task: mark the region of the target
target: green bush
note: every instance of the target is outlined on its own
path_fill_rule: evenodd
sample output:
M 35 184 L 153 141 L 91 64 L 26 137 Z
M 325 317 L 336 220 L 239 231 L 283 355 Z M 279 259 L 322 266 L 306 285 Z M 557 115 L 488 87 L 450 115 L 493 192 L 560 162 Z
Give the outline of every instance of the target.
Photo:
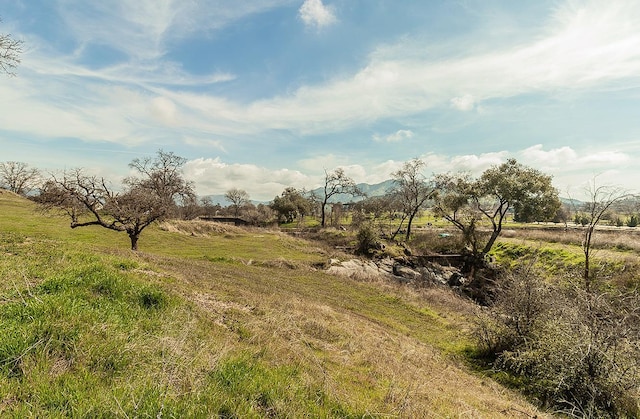
M 356 253 L 363 255 L 369 255 L 375 251 L 379 247 L 378 236 L 376 232 L 374 227 L 369 223 L 362 223 L 357 233 L 357 244 Z

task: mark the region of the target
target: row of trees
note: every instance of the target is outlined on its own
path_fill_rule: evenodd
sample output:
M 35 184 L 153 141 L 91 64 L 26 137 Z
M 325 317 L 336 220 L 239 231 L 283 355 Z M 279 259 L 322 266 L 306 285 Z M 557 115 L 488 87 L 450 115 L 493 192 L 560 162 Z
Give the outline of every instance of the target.
M 479 257 L 488 252 L 500 233 L 507 212 L 514 208 L 516 219 L 528 221 L 552 218 L 560 205 L 555 188 L 551 185 L 551 177 L 511 160 L 486 171 L 477 180 L 463 174 L 441 174 L 428 179 L 423 175 L 425 163 L 417 158 L 404 163 L 402 168 L 392 173 L 393 186 L 385 196 L 365 199 L 355 207 L 359 213 L 372 218 L 386 214 L 398 214 L 399 220 L 392 239 L 404 228 L 406 241 L 411 239 L 413 221 L 420 211 L 429 205 L 436 214 L 448 221 L 462 232 L 469 252 Z M 193 184 L 184 179 L 181 170 L 186 160 L 171 153 L 160 150 L 154 158 L 134 159 L 129 165 L 138 175 L 125 178 L 121 187 L 115 187 L 103 178 L 88 175 L 81 169 L 68 171 L 59 176 L 53 175 L 42 184 L 37 200 L 47 209 L 59 208 L 71 218 L 71 228 L 95 225 L 118 231 L 125 231 L 130 236 L 132 248 L 136 249 L 140 233 L 151 223 L 167 217 L 181 215 L 186 219 L 201 214 L 202 206 L 198 207 Z M 247 207 L 255 213 L 253 218 L 277 218 L 282 222 L 299 221 L 319 208 L 320 224 L 326 226 L 328 205 L 334 197 L 345 194 L 356 197 L 365 196 L 342 168 L 325 172 L 324 183 L 320 196 L 290 187 L 274 198 L 268 207 L 251 205 L 247 191 L 235 188 L 225 194 L 234 216 L 247 215 Z M 0 163 L 0 180 L 5 188 L 20 194 L 26 194 L 42 182 L 38 171 L 18 162 Z M 477 226 L 483 219 L 493 227 L 488 241 L 481 248 Z
M 240 189 L 231 189 L 224 195 L 231 204 L 226 210 L 205 200 L 198 201 L 192 184 L 184 179 L 181 170 L 186 160 L 171 153 L 160 150 L 155 157 L 133 160 L 130 165 L 137 175 L 125 179 L 120 187 L 115 187 L 104 179 L 88 175 L 81 169 L 71 170 L 43 181 L 39 172 L 23 163 L 15 162 L 0 163 L 0 185 L 18 194 L 26 194 L 39 187 L 39 194 L 34 198 L 47 210 L 59 209 L 70 218 L 72 228 L 94 225 L 127 233 L 135 251 L 141 232 L 153 222 L 169 217 L 194 218 L 200 215 L 214 215 L 223 210 L 236 217 L 242 216 L 254 224 L 267 224 L 276 220 L 283 222 L 301 221 L 308 215 L 319 215 L 322 227 L 327 223 L 327 206 L 339 193 L 358 197 L 364 195 L 342 169 L 326 171 L 321 196 L 291 187 L 287 188 L 268 205 L 252 205 L 247 192 Z M 512 213 L 516 221 L 537 221 L 553 219 L 561 205 L 551 177 L 511 159 L 503 164 L 489 168 L 476 179 L 467 174 L 438 174 L 429 179 L 424 176 L 424 161 L 413 158 L 392 174 L 393 185 L 385 195 L 362 199 L 352 207 L 354 221 L 375 223 L 377 219 L 396 216 L 395 229 L 390 235 L 393 240 L 404 228 L 405 240 L 410 240 L 416 215 L 428 206 L 435 215 L 447 221 L 461 232 L 466 250 L 479 264 L 500 236 L 507 214 Z M 591 202 L 584 204 L 580 214 L 585 223 L 583 246 L 586 261 L 584 276 L 588 286 L 590 275 L 590 249 L 595 227 L 615 204 L 622 202 L 627 196 L 617 190 L 594 185 Z

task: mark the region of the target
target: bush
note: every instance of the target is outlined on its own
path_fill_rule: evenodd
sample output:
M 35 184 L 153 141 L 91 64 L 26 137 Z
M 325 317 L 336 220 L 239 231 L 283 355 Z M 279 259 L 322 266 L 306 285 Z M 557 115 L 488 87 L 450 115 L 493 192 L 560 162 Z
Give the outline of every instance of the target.
M 378 234 L 376 233 L 375 229 L 371 223 L 362 223 L 358 231 L 357 236 L 357 244 L 356 253 L 363 255 L 370 255 L 374 251 L 380 247 Z
M 583 417 L 602 417 L 637 416 L 640 412 L 636 394 L 640 385 L 640 321 L 638 316 L 640 299 L 637 294 L 617 295 L 590 293 L 580 289 L 565 289 L 550 286 L 542 279 L 530 272 L 520 272 L 507 280 L 505 285 L 492 307 L 477 317 L 475 336 L 481 353 L 491 362 L 494 369 L 507 373 L 525 385 L 528 390 L 545 405 L 552 406 L 568 414 Z

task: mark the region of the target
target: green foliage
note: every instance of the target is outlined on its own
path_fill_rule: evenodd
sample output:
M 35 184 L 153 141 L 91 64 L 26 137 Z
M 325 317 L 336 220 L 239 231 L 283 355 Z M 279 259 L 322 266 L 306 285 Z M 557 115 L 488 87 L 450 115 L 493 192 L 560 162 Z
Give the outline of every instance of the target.
M 30 202 L 0 195 L 0 253 L 0 392 L 0 417 L 365 417 L 374 414 L 416 417 L 433 412 L 446 418 L 471 409 L 480 415 L 490 415 L 498 404 L 532 412 L 531 406 L 486 387 L 449 358 L 463 353 L 471 345 L 462 331 L 467 327 L 460 306 L 467 304 L 446 292 L 443 304 L 438 289 L 430 301 L 393 285 L 362 282 L 319 272 L 316 267 L 335 253 L 311 242 L 264 230 L 217 230 L 195 235 L 181 230 L 170 231 L 152 227 L 146 232 L 145 251 L 136 253 L 118 249 L 118 233 L 92 228 L 72 231 L 62 219 L 44 218 L 33 211 Z M 354 240 L 347 232 L 324 230 L 337 240 Z M 459 390 L 449 390 L 450 383 L 459 383 Z
M 637 214 L 632 214 L 627 221 L 626 224 L 629 227 L 637 227 L 640 222 L 640 216 Z
M 552 186 L 552 177 L 519 163 L 513 158 L 503 164 L 489 168 L 476 181 L 467 175 L 438 175 L 435 180 L 438 191 L 435 201 L 434 211 L 439 216 L 443 217 L 461 231 L 465 240 L 467 249 L 475 255 L 489 253 L 502 230 L 503 223 L 509 211 L 513 209 L 515 220 L 524 222 L 552 220 L 561 206 L 557 190 Z M 489 222 L 492 228 L 491 235 L 481 247 L 477 226 L 482 219 Z
M 306 197 L 304 192 L 291 187 L 285 189 L 280 196 L 276 196 L 269 206 L 278 214 L 279 222 L 284 223 L 291 223 L 296 219 L 301 223 L 305 216 L 311 213 L 313 207 L 313 203 L 310 199 Z
M 357 233 L 357 244 L 356 253 L 363 255 L 369 255 L 375 250 L 379 247 L 379 238 L 373 225 L 369 223 L 363 223 L 360 227 Z

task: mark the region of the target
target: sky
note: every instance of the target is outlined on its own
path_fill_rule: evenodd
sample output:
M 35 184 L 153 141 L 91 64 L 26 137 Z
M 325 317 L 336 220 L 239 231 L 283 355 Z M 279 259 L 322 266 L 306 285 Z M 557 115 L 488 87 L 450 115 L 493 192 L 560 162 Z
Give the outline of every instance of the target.
M 117 183 L 130 173 L 130 160 L 152 156 L 161 149 L 186 158 L 185 177 L 194 182 L 199 195 L 222 194 L 233 187 L 246 190 L 254 200 L 270 200 L 289 186 L 312 189 L 322 184 L 325 172 L 340 167 L 357 182 L 373 184 L 384 181 L 405 162 L 416 157 L 426 161 L 425 174 L 466 171 L 474 175 L 511 157 L 552 176 L 561 196 L 579 197 L 588 182 L 622 187 L 637 193 L 640 179 L 640 29 L 640 2 L 636 0 L 561 1 L 435 0 L 0 0 L 0 32 L 24 41 L 22 60 L 13 78 L 0 74 L 0 161 L 22 161 L 47 173 L 80 167 Z

